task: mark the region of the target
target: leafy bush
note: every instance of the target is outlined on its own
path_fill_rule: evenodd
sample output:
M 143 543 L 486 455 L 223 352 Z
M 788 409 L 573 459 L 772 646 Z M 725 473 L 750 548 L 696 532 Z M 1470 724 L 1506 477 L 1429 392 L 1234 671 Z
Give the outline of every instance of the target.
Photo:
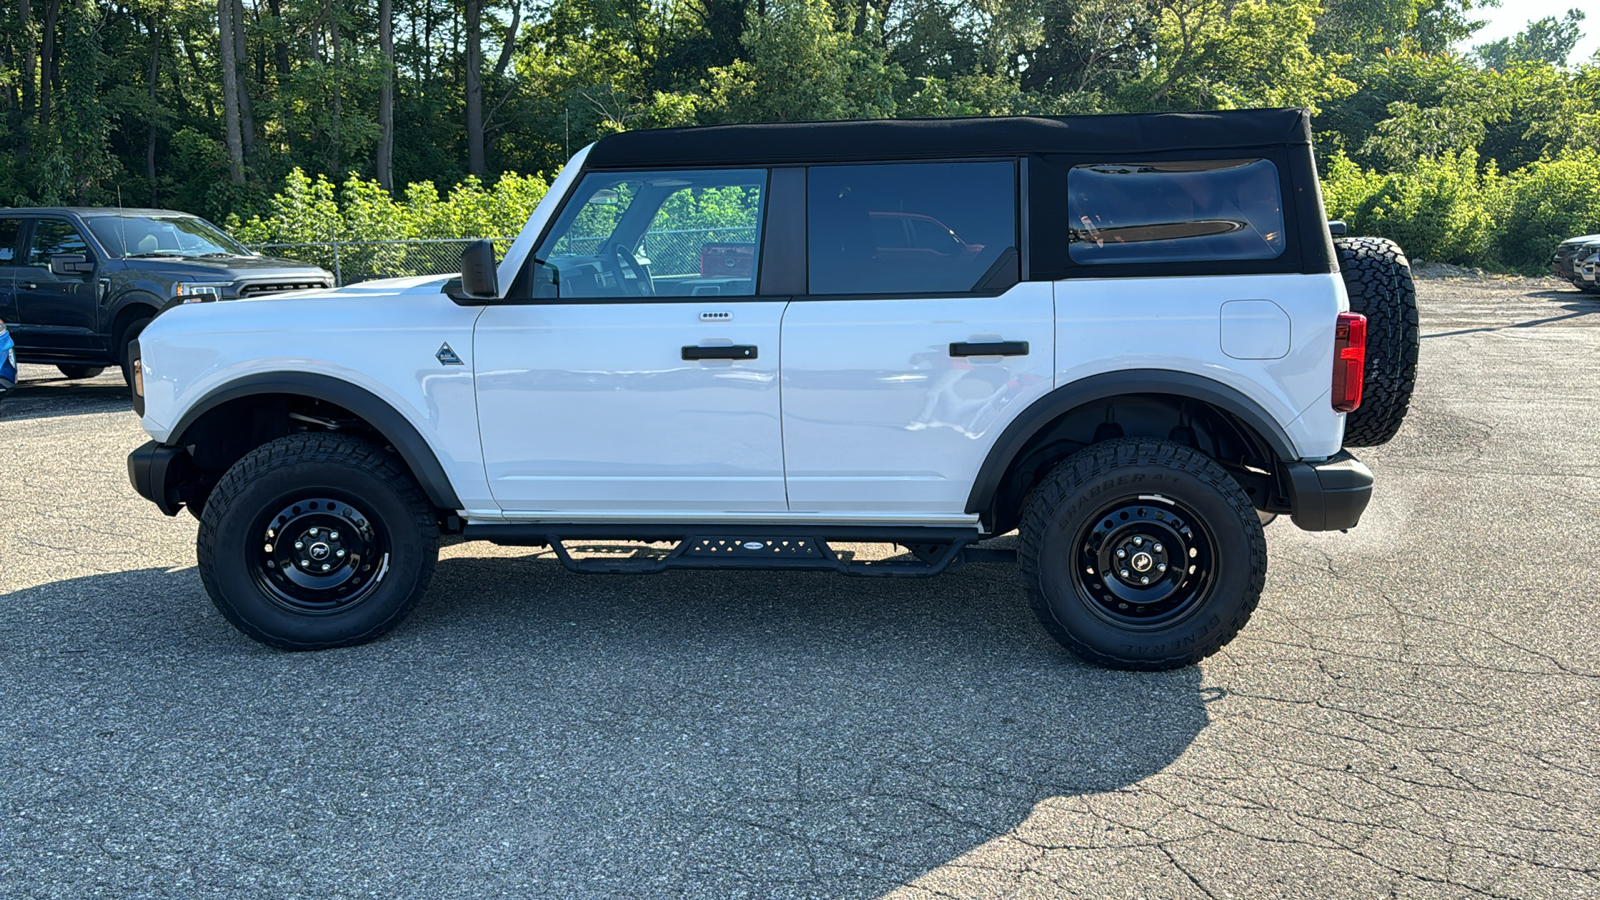
M 345 281 L 375 276 L 388 277 L 453 271 L 461 246 L 387 244 L 382 242 L 433 239 L 511 238 L 518 234 L 549 186 L 541 176 L 502 175 L 490 191 L 472 176 L 455 186 L 444 201 L 430 182 L 408 185 L 401 200 L 395 200 L 376 183 L 353 176 L 337 189 L 324 175 L 311 179 L 296 167 L 286 179 L 283 189 L 268 201 L 268 214 L 244 220 L 229 216 L 228 229 L 246 244 L 287 244 L 300 246 L 272 248 L 266 252 L 336 269 Z M 335 250 L 334 243 L 346 244 Z
M 1412 258 L 1467 265 L 1488 263 L 1497 229 L 1490 211 L 1503 185 L 1492 165 L 1480 169 L 1476 152 L 1468 149 L 1458 153 L 1420 159 L 1411 170 L 1387 174 L 1380 187 L 1357 207 L 1352 225 L 1361 233 L 1389 237 L 1401 245 Z
M 1500 244 L 1500 258 L 1511 268 L 1529 275 L 1547 272 L 1551 255 L 1558 242 L 1573 236 L 1600 232 L 1600 153 L 1587 149 L 1566 154 L 1556 160 L 1540 160 L 1510 175 L 1505 204 L 1505 232 Z
M 227 227 L 241 240 L 250 244 L 373 241 L 414 239 L 510 237 L 518 233 L 549 187 L 541 176 L 501 175 L 492 189 L 487 189 L 473 176 L 456 185 L 443 201 L 432 183 L 412 183 L 397 202 L 376 183 L 353 176 L 337 189 L 323 174 L 311 179 L 298 167 L 290 172 L 281 191 L 268 201 L 268 214 L 244 220 L 230 215 Z

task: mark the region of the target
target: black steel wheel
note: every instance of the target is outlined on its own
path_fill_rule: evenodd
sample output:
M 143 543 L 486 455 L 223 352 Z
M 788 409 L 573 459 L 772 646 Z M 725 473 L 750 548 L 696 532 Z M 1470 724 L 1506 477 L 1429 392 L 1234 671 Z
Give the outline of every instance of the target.
M 199 569 L 208 594 L 224 617 L 248 636 L 271 646 L 292 650 L 309 650 L 363 643 L 375 639 L 401 622 L 424 594 L 436 563 L 439 539 L 436 515 L 414 479 L 395 454 L 359 437 L 327 433 L 303 433 L 280 438 L 252 451 L 226 472 L 204 505 L 197 545 Z
M 257 585 L 269 599 L 291 612 L 314 615 L 337 613 L 366 600 L 380 587 L 390 568 L 390 543 L 387 530 L 353 503 L 325 497 L 299 499 L 259 518 L 255 530 L 261 535 L 262 547 L 253 571 Z
M 1059 642 L 1088 661 L 1113 668 L 1144 670 L 1169 669 L 1197 662 L 1221 648 L 1243 627 L 1259 600 L 1266 572 L 1266 553 L 1261 521 L 1241 487 L 1216 462 L 1185 446 L 1151 439 L 1121 439 L 1093 445 L 1059 463 L 1033 490 L 1021 518 L 1019 564 L 1036 617 Z
M 1157 496 L 1121 498 L 1101 509 L 1081 528 L 1075 542 L 1079 564 L 1071 570 L 1074 591 L 1093 600 L 1092 610 L 1107 622 L 1120 627 L 1136 629 L 1161 628 L 1188 615 L 1204 603 L 1214 583 L 1215 542 L 1197 516 L 1175 500 Z

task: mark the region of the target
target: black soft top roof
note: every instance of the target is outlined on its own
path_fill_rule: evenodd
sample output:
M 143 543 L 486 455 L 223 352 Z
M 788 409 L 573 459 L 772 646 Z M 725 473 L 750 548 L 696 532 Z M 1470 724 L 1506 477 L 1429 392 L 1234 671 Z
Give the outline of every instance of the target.
M 1311 139 L 1309 112 L 1302 108 L 1202 112 L 1051 117 L 991 117 L 854 121 L 714 126 L 623 132 L 599 140 L 585 162 L 586 168 L 827 162 L 848 160 L 1009 155 L 1032 153 L 1092 153 L 1098 156 L 1310 145 Z

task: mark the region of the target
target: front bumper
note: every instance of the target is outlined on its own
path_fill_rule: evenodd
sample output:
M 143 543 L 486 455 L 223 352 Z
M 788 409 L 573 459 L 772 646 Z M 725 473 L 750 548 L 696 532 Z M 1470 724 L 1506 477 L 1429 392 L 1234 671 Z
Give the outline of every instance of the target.
M 179 493 L 180 478 L 191 464 L 185 448 L 165 445 L 151 440 L 135 449 L 128 457 L 128 471 L 131 484 L 139 495 L 154 503 L 166 515 L 175 516 L 184 504 Z
M 1347 452 L 1342 452 L 1322 462 L 1291 462 L 1284 465 L 1293 521 L 1299 528 L 1309 531 L 1346 530 L 1356 525 L 1370 500 L 1374 478 L 1369 468 Z

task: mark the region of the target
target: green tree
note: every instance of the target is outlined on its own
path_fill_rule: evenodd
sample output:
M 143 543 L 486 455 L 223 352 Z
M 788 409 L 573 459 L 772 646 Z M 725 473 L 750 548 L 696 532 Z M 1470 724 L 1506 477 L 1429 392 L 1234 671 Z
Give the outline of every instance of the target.
M 1560 20 L 1552 16 L 1529 22 L 1527 28 L 1514 36 L 1474 46 L 1474 54 L 1486 69 L 1503 69 L 1518 63 L 1543 63 L 1555 66 L 1565 65 L 1572 51 L 1582 36 L 1581 25 L 1585 18 L 1584 11 L 1570 8 Z

